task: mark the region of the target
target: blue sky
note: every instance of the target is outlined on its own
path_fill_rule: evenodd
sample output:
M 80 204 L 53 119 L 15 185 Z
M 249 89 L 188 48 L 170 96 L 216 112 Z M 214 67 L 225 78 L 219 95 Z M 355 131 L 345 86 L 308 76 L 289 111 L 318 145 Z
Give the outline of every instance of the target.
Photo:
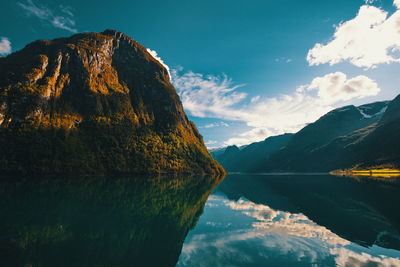
M 177 88 L 190 119 L 195 122 L 203 136 L 208 147 L 216 147 L 232 144 L 242 145 L 250 142 L 263 140 L 267 136 L 296 131 L 333 108 L 351 104 L 360 104 L 394 98 L 400 91 L 399 61 L 400 35 L 400 0 L 384 0 L 373 1 L 353 0 L 322 1 L 318 0 L 286 0 L 274 1 L 266 0 L 140 1 L 121 1 L 29 0 L 9 1 L 1 2 L 0 17 L 0 51 L 3 55 L 22 48 L 29 42 L 39 39 L 51 39 L 81 32 L 93 31 L 98 32 L 108 28 L 122 31 L 156 52 L 171 69 L 172 81 Z

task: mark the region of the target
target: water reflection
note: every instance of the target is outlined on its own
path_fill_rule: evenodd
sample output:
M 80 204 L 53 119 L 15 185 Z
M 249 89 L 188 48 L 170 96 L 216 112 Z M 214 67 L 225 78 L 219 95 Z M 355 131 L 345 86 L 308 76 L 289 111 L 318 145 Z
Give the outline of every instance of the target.
M 183 242 L 189 230 L 193 228 L 203 210 L 205 201 L 217 182 L 214 178 L 135 178 L 118 178 L 114 177 L 98 178 L 87 178 L 47 179 L 9 179 L 0 181 L 0 254 L 1 266 L 174 266 L 178 259 Z
M 400 215 L 396 207 L 400 200 L 400 185 L 395 182 L 385 182 L 368 179 L 354 179 L 332 176 L 250 175 L 230 175 L 216 188 L 219 181 L 214 178 L 136 178 L 106 177 L 102 178 L 4 179 L 0 181 L 0 266 L 175 266 L 278 266 L 400 266 Z
M 261 176 L 231 175 L 226 178 L 206 203 L 206 209 L 195 229 L 190 232 L 185 242 L 178 266 L 329 266 L 400 266 L 400 245 L 399 224 L 400 220 L 395 203 L 400 203 L 400 189 L 398 184 L 390 184 L 373 181 L 355 180 L 347 178 L 330 176 Z

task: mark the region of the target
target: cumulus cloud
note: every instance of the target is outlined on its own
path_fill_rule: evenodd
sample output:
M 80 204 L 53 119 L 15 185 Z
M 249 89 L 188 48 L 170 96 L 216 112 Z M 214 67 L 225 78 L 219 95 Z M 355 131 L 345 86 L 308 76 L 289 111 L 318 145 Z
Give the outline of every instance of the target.
M 11 47 L 11 43 L 8 38 L 4 37 L 1 37 L 0 46 L 0 54 L 7 54 L 11 53 L 12 49 Z
M 347 61 L 356 66 L 366 68 L 372 68 L 379 64 L 396 62 L 400 62 L 400 58 L 398 54 L 400 50 L 400 10 L 398 10 L 390 16 L 383 9 L 368 5 L 361 6 L 357 15 L 354 19 L 342 23 L 336 27 L 332 40 L 325 44 L 318 43 L 308 52 L 307 59 L 310 65 L 328 64 L 333 65 L 345 61 Z M 400 7 L 400 0 L 396 0 L 392 3 L 398 8 Z
M 309 123 L 313 122 L 333 108 L 337 107 L 345 101 L 376 95 L 380 90 L 377 84 L 366 76 L 359 76 L 348 79 L 344 73 L 338 72 L 315 78 L 311 83 L 300 87 L 292 93 L 269 98 L 263 98 L 259 96 L 251 98 L 245 93 L 237 91 L 243 85 L 235 85 L 226 75 L 220 76 L 205 75 L 197 73 L 189 72 L 182 74 L 176 70 L 172 70 L 172 81 L 177 89 L 185 108 L 191 115 L 204 118 L 205 117 L 245 122 L 252 129 L 226 141 L 224 145 L 243 145 L 263 140 L 268 136 L 297 131 Z
M 53 27 L 69 31 L 76 34 L 77 30 L 75 27 L 75 21 L 73 18 L 74 16 L 70 7 L 64 6 L 59 6 L 59 12 L 65 14 L 61 15 L 54 14 L 52 10 L 47 7 L 39 5 L 31 0 L 27 0 L 23 2 L 17 2 L 17 5 L 24 10 L 28 16 L 33 16 L 38 18 L 45 22 L 50 23 Z
M 327 103 L 334 103 L 340 101 L 345 101 L 356 98 L 361 98 L 369 96 L 375 96 L 381 91 L 376 82 L 367 77 L 363 75 L 357 76 L 348 80 L 347 76 L 341 72 L 334 72 L 326 75 L 322 77 L 318 77 L 312 80 L 311 84 L 297 88 L 299 92 L 306 90 L 312 91 L 316 90 L 319 98 Z
M 162 65 L 166 68 L 167 71 L 170 78 L 171 80 L 171 75 L 169 66 L 161 59 L 156 51 L 151 49 L 147 48 L 147 50 L 153 57 L 154 58 Z

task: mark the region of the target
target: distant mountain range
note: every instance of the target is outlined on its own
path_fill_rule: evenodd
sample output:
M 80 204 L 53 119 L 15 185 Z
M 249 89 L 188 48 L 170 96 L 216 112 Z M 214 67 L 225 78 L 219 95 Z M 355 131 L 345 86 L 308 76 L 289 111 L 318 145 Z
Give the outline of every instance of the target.
M 224 170 L 209 154 L 196 127 L 186 116 L 179 97 L 170 81 L 167 69 L 140 44 L 125 34 L 114 30 L 107 30 L 101 33 L 84 33 L 65 38 L 35 41 L 21 50 L 0 59 L 0 174 L 105 174 L 126 173 L 143 174 L 156 173 L 224 174 Z
M 268 138 L 261 142 L 251 144 L 241 149 L 235 146 L 231 146 L 221 150 L 212 151 L 211 153 L 228 171 L 243 172 L 275 172 L 279 171 L 302 172 L 316 172 L 350 168 L 354 167 L 365 168 L 375 166 L 389 166 L 396 167 L 400 166 L 400 139 L 397 135 L 400 131 L 400 94 L 392 101 L 377 102 L 356 107 L 352 105 L 339 108 L 327 113 L 315 122 L 308 125 L 295 134 L 286 134 Z

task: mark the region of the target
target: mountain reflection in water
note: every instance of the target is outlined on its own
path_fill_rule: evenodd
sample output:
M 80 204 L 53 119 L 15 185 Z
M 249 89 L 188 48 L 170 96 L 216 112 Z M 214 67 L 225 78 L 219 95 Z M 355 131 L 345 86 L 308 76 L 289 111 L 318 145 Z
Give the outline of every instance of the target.
M 45 178 L 27 179 L 17 178 L 1 180 L 0 193 L 0 266 L 172 266 L 176 264 L 187 232 L 194 227 L 203 210 L 207 198 L 218 181 L 214 178 L 200 177 L 186 178 L 118 178 L 114 177 L 94 178 L 86 177 L 82 178 Z
M 397 205 L 400 201 L 400 187 L 398 183 L 387 183 L 381 180 L 356 179 L 323 175 L 228 175 L 219 186 L 219 180 L 211 177 L 145 178 L 104 177 L 100 178 L 42 178 L 28 179 L 18 178 L 2 179 L 0 189 L 0 254 L 1 266 L 212 266 L 400 266 L 400 216 Z
M 178 266 L 400 266 L 400 217 L 397 206 L 400 201 L 400 184 L 379 182 L 371 180 L 357 180 L 349 178 L 319 175 L 229 175 L 208 199 L 205 210 L 195 229 L 191 231 L 185 241 Z

